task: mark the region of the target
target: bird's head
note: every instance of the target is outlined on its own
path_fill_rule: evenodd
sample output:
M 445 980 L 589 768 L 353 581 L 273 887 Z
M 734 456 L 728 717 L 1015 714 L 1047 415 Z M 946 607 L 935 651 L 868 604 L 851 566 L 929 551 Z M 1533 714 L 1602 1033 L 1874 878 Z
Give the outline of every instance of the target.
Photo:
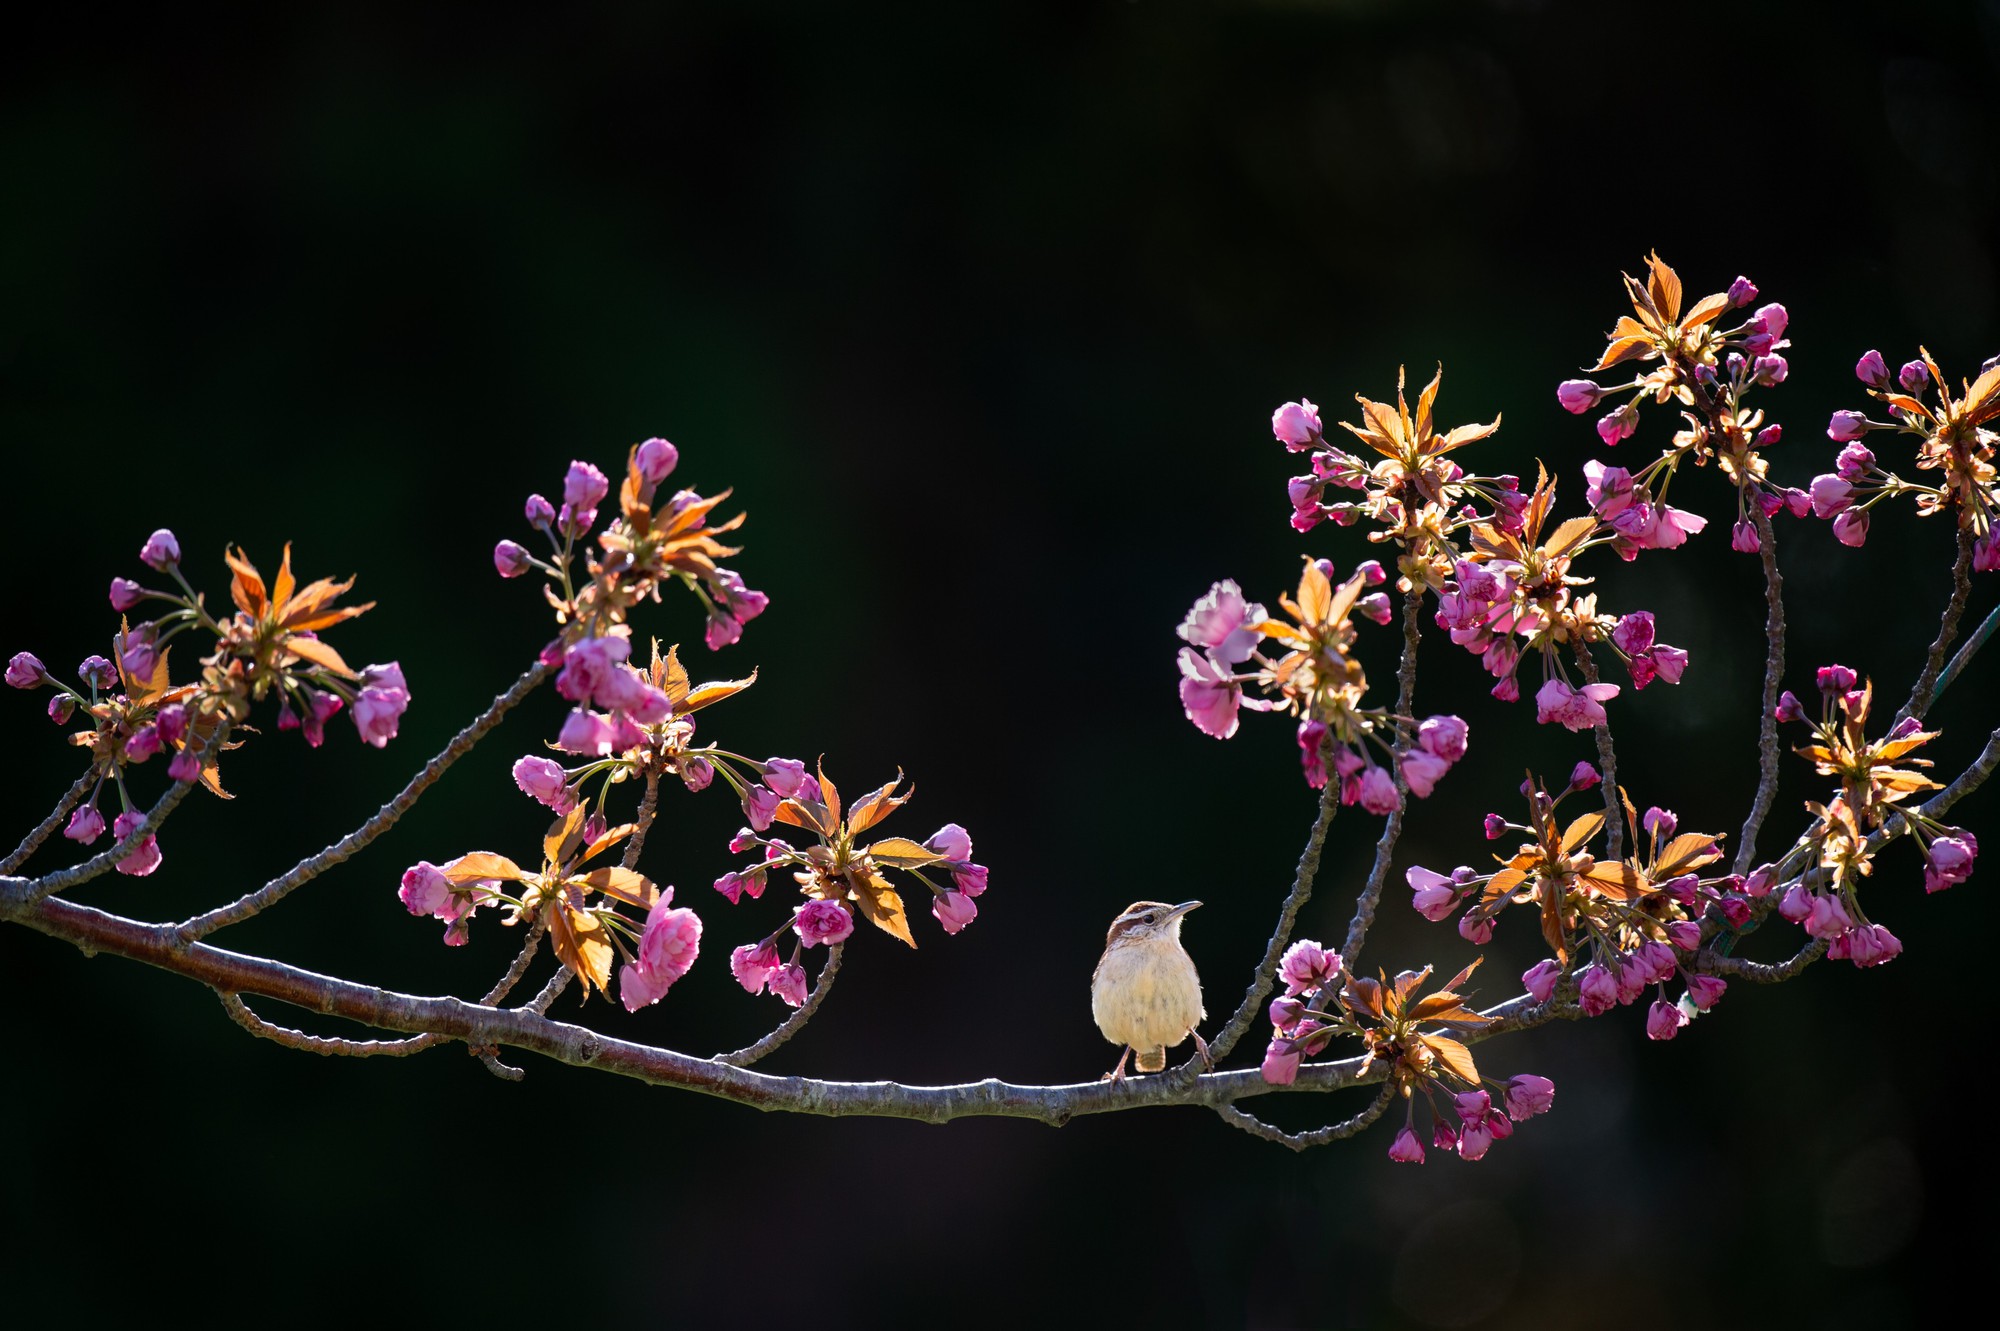
M 1144 901 L 1133 903 L 1112 921 L 1107 937 L 1107 949 L 1122 943 L 1138 943 L 1165 940 L 1178 940 L 1183 919 L 1186 914 L 1203 904 L 1199 900 L 1172 905 L 1160 902 Z

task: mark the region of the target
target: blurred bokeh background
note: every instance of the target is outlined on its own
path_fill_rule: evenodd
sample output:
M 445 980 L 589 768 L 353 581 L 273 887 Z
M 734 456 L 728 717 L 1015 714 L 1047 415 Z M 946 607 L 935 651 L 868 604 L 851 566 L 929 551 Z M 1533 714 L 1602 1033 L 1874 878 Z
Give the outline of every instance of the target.
M 10 527 L 0 606 L 7 641 L 67 672 L 115 627 L 102 592 L 156 525 L 178 530 L 194 577 L 222 597 L 224 543 L 359 580 L 380 608 L 338 634 L 349 660 L 401 660 L 416 700 L 389 750 L 266 732 L 229 762 L 234 804 L 194 799 L 169 827 L 159 874 L 92 884 L 85 901 L 172 919 L 263 881 L 357 822 L 519 671 L 549 634 L 535 587 L 494 578 L 488 552 L 575 456 L 612 467 L 637 438 L 674 439 L 686 484 L 734 488 L 750 517 L 737 567 L 774 602 L 741 644 L 710 658 L 685 598 L 638 618 L 637 631 L 688 642 L 697 676 L 763 673 L 703 729 L 738 752 L 825 757 L 849 790 L 909 771 L 919 791 L 894 830 L 965 824 L 994 879 L 976 925 L 952 939 L 921 918 L 918 951 L 862 936 L 828 1009 L 768 1070 L 855 1078 L 1084 1080 L 1109 1066 L 1085 992 L 1106 921 L 1134 897 L 1205 898 L 1186 935 L 1219 1013 L 1240 995 L 1312 816 L 1286 724 L 1252 715 L 1227 745 L 1196 733 L 1175 701 L 1174 624 L 1216 577 L 1274 601 L 1307 551 L 1348 565 L 1373 553 L 1358 530 L 1292 534 L 1271 407 L 1307 394 L 1333 419 L 1442 360 L 1446 421 L 1506 418 L 1484 470 L 1551 468 L 1575 502 L 1596 437 L 1554 397 L 1620 311 L 1617 275 L 1656 245 L 1698 294 L 1745 272 L 1792 311 L 1792 378 L 1763 399 L 1789 431 L 1772 467 L 1792 484 L 1830 466 L 1826 415 L 1862 401 L 1849 367 L 1870 346 L 1970 373 L 1995 346 L 1997 4 L 1618 6 L 1550 1 L 956 6 L 867 17 L 845 6 L 636 6 L 532 17 L 359 8 L 251 19 L 171 10 L 138 21 L 82 12 L 0 50 L 0 422 Z M 1928 899 L 1907 846 L 1889 856 L 1869 900 L 1909 950 L 1877 972 L 1828 963 L 1783 989 L 1737 992 L 1671 1045 L 1648 1043 L 1636 1009 L 1487 1046 L 1481 1064 L 1554 1077 L 1558 1106 L 1476 1164 L 1389 1165 L 1390 1127 L 1299 1158 L 1193 1110 L 937 1127 L 773 1116 L 528 1059 L 524 1084 L 502 1084 L 454 1048 L 404 1062 L 321 1060 L 250 1040 L 194 985 L 0 928 L 1 1297 L 23 1324 L 186 1310 L 206 1322 L 399 1316 L 529 1324 L 567 1317 L 881 1325 L 1111 1319 L 1212 1326 L 1909 1326 L 1994 1250 L 1978 1034 L 1991 875 Z M 1636 800 L 1734 834 L 1751 788 L 1761 609 L 1755 561 L 1728 553 L 1729 492 L 1701 472 L 1674 496 L 1717 522 L 1681 553 L 1591 568 L 1611 609 L 1648 608 L 1694 659 L 1685 683 L 1619 700 L 1620 769 Z M 218 943 L 417 992 L 480 992 L 515 941 L 486 919 L 452 952 L 394 899 L 400 869 L 476 846 L 519 850 L 535 820 L 505 773 L 559 723 L 555 696 L 536 697 L 374 849 Z M 1944 603 L 1950 532 L 1888 511 L 1863 552 L 1785 520 L 1794 688 L 1836 658 L 1903 692 Z M 556 1011 L 696 1053 L 743 1044 L 781 1014 L 732 985 L 721 959 L 781 917 L 776 896 L 731 908 L 709 889 L 740 816 L 722 790 L 671 794 L 643 865 L 705 916 L 703 963 L 654 1010 Z M 1523 767 L 1565 772 L 1591 744 L 1487 698 L 1476 660 L 1433 644 L 1420 670 L 1420 710 L 1463 713 L 1473 756 L 1413 818 L 1397 866 L 1480 861 L 1482 813 L 1512 807 Z M 25 827 L 72 779 L 72 761 L 30 697 L 7 720 L 10 819 Z M 1392 889 L 1366 962 L 1458 968 L 1474 951 Z M 1302 933 L 1338 939 L 1378 824 L 1347 813 Z M 1994 722 L 1988 662 L 1941 706 L 1943 758 L 1963 762 Z M 1481 978 L 1486 999 L 1510 996 L 1539 945 L 1527 920 L 1506 919 Z M 1359 1100 L 1288 1097 L 1261 1106 L 1293 1128 L 1349 1113 Z M 1788 836 L 1814 786 L 1793 762 L 1768 835 Z M 1388 681 L 1395 633 L 1366 630 L 1365 659 Z M 1646 456 L 1667 429 L 1657 411 L 1628 449 Z M 1991 827 L 1990 790 L 1960 816 Z

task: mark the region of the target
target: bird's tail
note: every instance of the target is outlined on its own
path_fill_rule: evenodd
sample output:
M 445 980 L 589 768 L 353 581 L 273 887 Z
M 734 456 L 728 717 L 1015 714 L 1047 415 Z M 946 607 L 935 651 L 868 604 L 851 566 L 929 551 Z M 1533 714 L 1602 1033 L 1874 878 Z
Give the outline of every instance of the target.
M 1136 1055 L 1135 1066 L 1136 1070 L 1142 1073 L 1156 1073 L 1164 1070 L 1166 1063 L 1166 1051 L 1163 1046 L 1145 1050 L 1135 1050 Z

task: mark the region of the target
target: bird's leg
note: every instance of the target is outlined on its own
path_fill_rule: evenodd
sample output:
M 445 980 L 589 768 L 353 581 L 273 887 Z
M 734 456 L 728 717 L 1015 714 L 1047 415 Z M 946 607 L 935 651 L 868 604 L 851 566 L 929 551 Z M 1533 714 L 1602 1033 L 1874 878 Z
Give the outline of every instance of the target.
M 1209 1049 L 1205 1041 L 1198 1031 L 1191 1030 L 1190 1034 L 1196 1043 L 1198 1054 L 1206 1070 L 1213 1071 L 1215 1065 Z
M 1125 1080 L 1125 1064 L 1131 1052 L 1131 1046 L 1122 1046 L 1120 1057 L 1113 1071 L 1099 1080 L 1115 1083 Z

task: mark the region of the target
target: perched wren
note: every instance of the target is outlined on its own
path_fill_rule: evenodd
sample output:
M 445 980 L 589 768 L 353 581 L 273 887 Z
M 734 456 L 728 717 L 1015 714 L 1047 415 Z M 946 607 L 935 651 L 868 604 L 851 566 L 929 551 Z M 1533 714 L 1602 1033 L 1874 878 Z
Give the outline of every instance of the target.
M 1205 1062 L 1209 1059 L 1206 1044 L 1194 1027 L 1205 1017 L 1197 971 L 1179 939 L 1184 915 L 1203 903 L 1191 900 L 1174 906 L 1144 900 L 1130 906 L 1111 923 L 1103 954 L 1092 977 L 1092 1015 L 1106 1039 L 1122 1047 L 1117 1066 L 1105 1079 L 1122 1081 L 1127 1056 L 1136 1053 L 1135 1068 L 1141 1073 L 1164 1071 L 1167 1051 L 1192 1035 Z

